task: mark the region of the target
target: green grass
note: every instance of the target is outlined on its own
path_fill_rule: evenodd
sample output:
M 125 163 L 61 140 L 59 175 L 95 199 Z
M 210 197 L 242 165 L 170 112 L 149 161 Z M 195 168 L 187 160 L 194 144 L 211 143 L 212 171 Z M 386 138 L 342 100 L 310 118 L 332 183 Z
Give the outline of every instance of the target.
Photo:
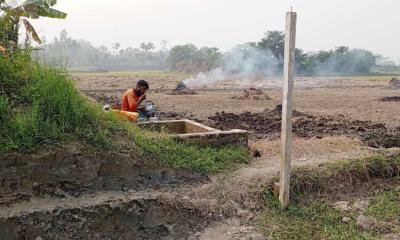
M 291 181 L 291 192 L 292 204 L 286 209 L 282 209 L 278 201 L 273 194 L 272 187 L 267 190 L 265 201 L 265 208 L 258 218 L 260 228 L 270 239 L 375 239 L 387 233 L 388 228 L 383 226 L 370 231 L 359 230 L 356 225 L 356 220 L 360 212 L 354 210 L 347 212 L 337 210 L 332 207 L 337 198 L 337 193 L 348 194 L 352 197 L 357 198 L 357 194 L 372 196 L 369 207 L 363 215 L 376 217 L 379 221 L 384 221 L 396 231 L 400 232 L 398 228 L 400 224 L 400 190 L 398 186 L 399 178 L 400 157 L 386 157 L 377 155 L 367 158 L 326 164 L 312 168 L 303 168 L 293 169 Z M 362 192 L 346 191 L 355 186 L 364 186 Z M 346 223 L 341 220 L 346 216 L 351 220 Z
M 162 133 L 145 131 L 130 123 L 122 120 L 110 113 L 111 114 L 106 114 L 110 119 L 102 124 L 104 124 L 115 132 L 125 132 L 129 138 L 135 145 L 141 156 L 146 159 L 156 159 L 165 164 L 173 168 L 182 169 L 194 170 L 205 173 L 215 173 L 234 169 L 237 165 L 249 162 L 250 156 L 248 150 L 243 147 L 239 147 L 229 146 L 217 148 L 211 147 L 203 147 L 195 145 L 180 143 Z
M 142 158 L 155 159 L 174 168 L 190 169 L 207 173 L 212 173 L 229 169 L 240 163 L 244 163 L 250 158 L 246 149 L 233 147 L 217 148 L 203 148 L 198 146 L 181 144 L 164 135 L 155 133 L 146 133 L 131 124 L 120 119 L 113 114 L 102 112 L 101 107 L 86 101 L 76 89 L 72 80 L 65 70 L 46 67 L 30 60 L 24 52 L 11 57 L 0 55 L 0 131 L 0 153 L 11 151 L 25 152 L 34 150 L 38 145 L 47 140 L 56 141 L 62 141 L 70 139 L 82 140 L 99 149 L 117 149 L 121 139 L 126 138 L 126 144 L 134 144 L 135 151 L 140 152 Z
M 400 234 L 400 187 L 397 186 L 391 189 L 380 190 L 374 193 L 370 200 L 370 204 L 368 208 L 363 214 L 367 216 L 375 217 L 379 222 L 380 227 L 374 230 L 364 231 L 358 228 L 356 224 L 356 220 L 360 212 L 356 211 L 343 212 L 332 207 L 332 202 L 320 199 L 309 199 L 310 202 L 306 204 L 292 204 L 286 209 L 281 208 L 277 199 L 270 193 L 267 194 L 266 201 L 266 207 L 263 213 L 259 217 L 258 221 L 262 232 L 271 239 L 378 239 L 382 236 L 388 233 L 393 233 Z M 350 219 L 348 223 L 343 222 L 344 216 Z
M 234 147 L 215 148 L 207 147 L 201 147 L 194 145 L 190 145 L 178 143 L 174 140 L 165 136 L 153 133 L 142 134 L 134 133 L 136 144 L 146 153 L 159 159 L 163 162 L 174 168 L 193 169 L 207 173 L 213 173 L 228 170 L 239 164 L 248 162 L 249 155 L 246 149 L 242 147 L 238 148 Z
M 356 239 L 370 239 L 374 237 L 373 233 L 360 231 L 356 225 L 355 216 L 350 213 L 345 213 L 335 209 L 327 202 L 321 201 L 315 201 L 308 205 L 301 205 L 295 204 L 291 205 L 286 209 L 281 208 L 277 199 L 270 194 L 266 198 L 266 209 L 259 218 L 260 229 L 271 239 Z M 343 217 L 348 217 L 352 220 L 347 223 L 342 221 Z
M 31 150 L 39 143 L 47 139 L 58 139 L 64 136 L 78 136 L 91 142 L 102 144 L 106 144 L 107 138 L 101 126 L 101 122 L 97 118 L 100 114 L 101 110 L 90 104 L 88 104 L 75 88 L 72 82 L 64 70 L 45 67 L 31 61 L 23 54 L 16 55 L 11 58 L 0 55 L 0 65 L 4 66 L 0 70 L 0 74 L 5 73 L 0 80 L 3 87 L 0 100 L 0 106 L 2 113 L 1 126 L 0 151 L 2 152 L 10 150 L 27 151 Z
M 375 196 L 370 200 L 370 204 L 365 214 L 369 216 L 372 216 L 381 221 L 388 223 L 398 232 L 396 233 L 400 233 L 400 186 L 392 190 L 381 192 Z
M 366 158 L 341 161 L 338 161 L 334 163 L 327 163 L 321 166 L 315 167 L 293 169 L 291 179 L 291 196 L 293 201 L 301 201 L 305 195 L 313 194 L 317 196 L 328 196 L 336 192 L 340 188 L 348 187 L 352 185 L 363 183 L 369 183 L 372 178 L 390 179 L 397 174 L 400 167 L 400 157 L 396 157 L 388 158 L 381 155 L 375 155 Z M 341 185 L 338 185 L 338 178 L 340 181 Z

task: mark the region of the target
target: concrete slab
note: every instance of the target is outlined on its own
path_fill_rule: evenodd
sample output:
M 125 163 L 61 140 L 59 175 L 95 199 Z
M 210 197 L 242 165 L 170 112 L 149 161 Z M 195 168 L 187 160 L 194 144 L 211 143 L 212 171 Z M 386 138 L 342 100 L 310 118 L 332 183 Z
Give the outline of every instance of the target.
M 214 146 L 218 147 L 231 145 L 235 146 L 239 146 L 248 147 L 248 132 L 244 130 L 236 129 L 228 131 L 223 131 L 209 127 L 191 120 L 185 119 L 181 120 L 156 121 L 150 122 L 146 122 L 138 123 L 139 127 L 153 131 L 164 132 L 170 135 L 174 138 L 181 142 L 192 144 L 195 144 L 203 146 Z

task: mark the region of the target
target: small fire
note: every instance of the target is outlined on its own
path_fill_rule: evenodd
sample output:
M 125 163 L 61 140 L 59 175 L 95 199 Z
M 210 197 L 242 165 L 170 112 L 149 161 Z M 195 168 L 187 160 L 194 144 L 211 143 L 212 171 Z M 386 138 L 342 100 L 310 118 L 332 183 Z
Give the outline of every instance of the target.
M 186 84 L 182 81 L 180 82 L 179 82 L 175 88 L 170 94 L 173 95 L 192 95 L 197 94 L 197 92 L 188 88 Z

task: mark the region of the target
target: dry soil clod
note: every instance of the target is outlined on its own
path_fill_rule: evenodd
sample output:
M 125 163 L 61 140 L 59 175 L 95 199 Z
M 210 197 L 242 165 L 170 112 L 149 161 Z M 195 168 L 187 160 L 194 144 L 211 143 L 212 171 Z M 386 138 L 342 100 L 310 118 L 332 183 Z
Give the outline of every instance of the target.
M 243 95 L 235 96 L 232 97 L 232 99 L 247 100 L 267 100 L 271 99 L 262 89 L 252 88 L 245 90 L 244 91 Z
M 392 89 L 400 89 L 400 79 L 396 78 L 392 78 L 389 82 L 389 88 Z

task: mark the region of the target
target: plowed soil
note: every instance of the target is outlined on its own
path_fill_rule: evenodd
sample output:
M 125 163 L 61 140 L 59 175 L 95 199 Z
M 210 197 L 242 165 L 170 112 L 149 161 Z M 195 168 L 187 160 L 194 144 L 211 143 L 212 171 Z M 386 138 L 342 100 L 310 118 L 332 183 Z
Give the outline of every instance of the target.
M 369 121 L 351 120 L 342 115 L 332 116 L 315 116 L 299 112 L 295 110 L 293 114 L 293 132 L 297 137 L 312 138 L 322 138 L 325 136 L 333 136 L 346 135 L 352 137 L 358 137 L 369 146 L 374 147 L 400 147 L 400 128 L 388 130 L 384 124 L 375 124 Z M 213 116 L 208 118 L 212 121 L 212 126 L 223 130 L 238 129 L 243 129 L 248 130 L 254 134 L 255 138 L 262 138 L 275 139 L 279 137 L 281 129 L 281 120 L 282 108 L 279 104 L 274 110 L 265 110 L 259 113 L 254 113 L 246 112 L 238 114 L 232 113 L 218 112 Z
M 167 94 L 171 95 L 194 95 L 198 94 L 198 92 L 193 90 L 187 89 L 183 89 L 185 90 L 173 90 Z

